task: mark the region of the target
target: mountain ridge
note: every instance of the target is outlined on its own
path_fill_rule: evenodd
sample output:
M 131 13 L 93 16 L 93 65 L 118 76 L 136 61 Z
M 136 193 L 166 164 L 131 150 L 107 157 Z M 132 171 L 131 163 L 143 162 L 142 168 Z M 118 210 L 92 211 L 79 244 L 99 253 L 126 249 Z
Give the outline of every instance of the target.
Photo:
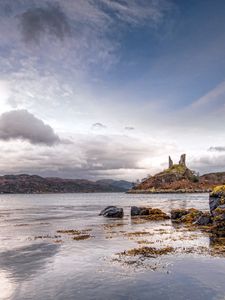
M 105 180 L 105 182 L 101 182 L 101 180 L 96 181 L 92 181 L 84 179 L 65 179 L 57 177 L 43 177 L 38 175 L 20 174 L 17 175 L 6 175 L 0 176 L 0 193 L 3 194 L 17 194 L 15 193 L 24 194 L 22 193 L 29 194 L 56 193 L 77 193 L 82 192 L 86 193 L 103 192 L 124 192 L 128 190 L 132 187 L 132 183 L 125 181 L 123 186 L 120 180 Z

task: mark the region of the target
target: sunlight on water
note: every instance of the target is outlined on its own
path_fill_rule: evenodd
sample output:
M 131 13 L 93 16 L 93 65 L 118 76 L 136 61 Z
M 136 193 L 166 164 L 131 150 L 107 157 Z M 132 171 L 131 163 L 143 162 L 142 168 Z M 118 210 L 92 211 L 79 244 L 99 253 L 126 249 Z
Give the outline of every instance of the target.
M 9 299 L 12 295 L 14 290 L 14 286 L 12 282 L 11 282 L 7 276 L 6 272 L 1 272 L 0 275 L 0 298 L 4 300 Z

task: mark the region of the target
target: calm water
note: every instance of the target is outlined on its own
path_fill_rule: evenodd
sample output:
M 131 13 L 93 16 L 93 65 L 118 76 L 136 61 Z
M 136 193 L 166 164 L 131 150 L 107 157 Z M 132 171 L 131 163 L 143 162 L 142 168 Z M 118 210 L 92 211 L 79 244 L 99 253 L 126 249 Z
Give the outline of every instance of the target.
M 136 242 L 144 237 L 134 239 L 126 237 L 125 233 L 144 230 L 152 233 L 147 237 L 156 247 L 168 243 L 174 246 L 186 246 L 191 243 L 206 246 L 210 245 L 209 236 L 197 232 L 190 240 L 187 232 L 176 231 L 169 221 L 136 224 L 129 218 L 129 210 L 131 205 L 145 205 L 160 208 L 168 212 L 173 208 L 187 208 L 194 207 L 204 210 L 208 210 L 208 195 L 204 194 L 172 195 L 131 195 L 119 193 L 117 194 L 65 194 L 43 195 L 0 195 L 0 299 L 42 299 L 174 299 L 211 299 L 225 300 L 225 259 L 195 254 L 165 256 L 158 259 L 150 259 L 139 266 L 126 265 L 115 260 L 116 253 L 139 246 Z M 98 216 L 99 211 L 108 205 L 117 205 L 125 208 L 125 215 L 123 221 L 111 220 Z M 68 229 L 89 229 L 90 239 L 78 241 L 73 240 L 71 235 L 63 234 L 59 237 L 57 231 Z M 156 264 L 157 268 L 153 271 L 152 264 Z M 164 228 L 168 231 L 160 235 Z

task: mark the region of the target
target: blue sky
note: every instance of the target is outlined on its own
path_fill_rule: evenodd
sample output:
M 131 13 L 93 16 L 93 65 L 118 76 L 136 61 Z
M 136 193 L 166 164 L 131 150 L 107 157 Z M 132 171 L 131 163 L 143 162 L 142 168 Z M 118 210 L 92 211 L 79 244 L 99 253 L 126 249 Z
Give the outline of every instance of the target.
M 0 103 L 0 144 L 2 151 L 0 162 L 0 173 L 34 173 L 46 176 L 56 176 L 93 179 L 107 177 L 129 179 L 133 180 L 158 171 L 166 166 L 168 154 L 173 155 L 176 161 L 182 152 L 187 153 L 190 167 L 202 173 L 225 170 L 224 114 L 225 106 L 225 2 L 221 0 L 176 1 L 172 0 L 64 0 L 22 0 L 0 0 Z

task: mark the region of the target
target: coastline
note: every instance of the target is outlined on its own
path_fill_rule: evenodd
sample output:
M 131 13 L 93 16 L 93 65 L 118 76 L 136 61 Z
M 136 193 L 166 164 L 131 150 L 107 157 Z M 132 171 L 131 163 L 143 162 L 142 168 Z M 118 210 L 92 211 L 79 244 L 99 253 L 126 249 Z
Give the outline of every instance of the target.
M 184 193 L 191 194 L 205 193 L 209 193 L 213 190 L 210 189 L 202 190 L 184 190 L 180 189 L 182 190 L 161 190 L 157 191 L 141 190 L 130 190 L 125 193 L 130 194 L 186 194 Z

